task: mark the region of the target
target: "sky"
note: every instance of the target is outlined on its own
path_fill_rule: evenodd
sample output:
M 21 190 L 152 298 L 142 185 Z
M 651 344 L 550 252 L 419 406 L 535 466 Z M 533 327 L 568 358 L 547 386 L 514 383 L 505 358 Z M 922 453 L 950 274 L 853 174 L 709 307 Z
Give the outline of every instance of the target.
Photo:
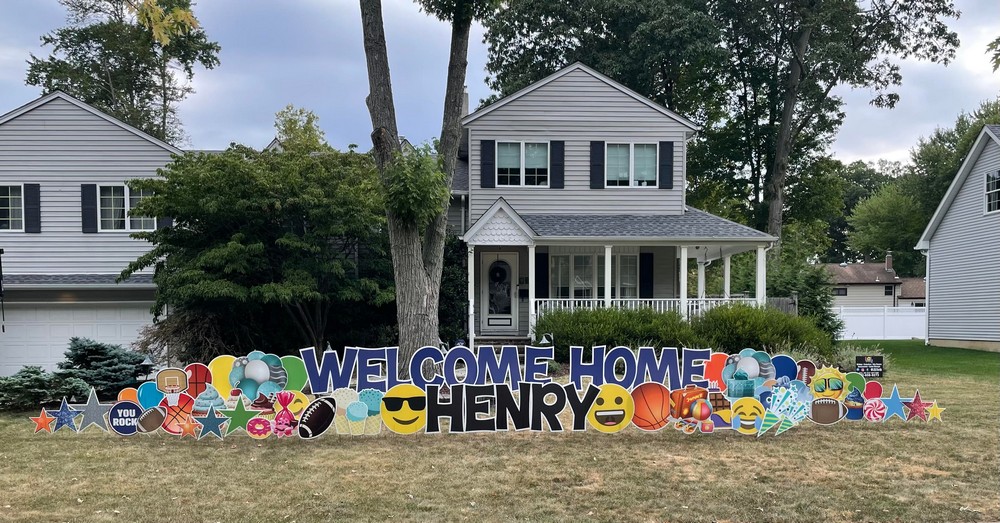
M 196 92 L 181 104 L 179 113 L 188 137 L 187 149 L 222 149 L 233 141 L 260 148 L 274 137 L 274 114 L 289 103 L 315 112 L 330 144 L 342 150 L 352 143 L 368 149 L 371 124 L 365 103 L 368 87 L 358 2 L 346 0 L 201 0 L 194 10 L 209 37 L 221 44 L 220 66 L 213 70 L 197 70 L 193 83 Z M 845 100 L 845 121 L 831 150 L 842 161 L 908 160 L 910 149 L 938 127 L 950 127 L 960 112 L 974 110 L 983 101 L 1000 95 L 1000 72 L 993 73 L 985 50 L 988 42 L 1000 35 L 1000 3 L 995 0 L 954 0 L 964 15 L 950 24 L 962 41 L 956 59 L 948 66 L 912 60 L 901 61 L 903 84 L 897 91 L 902 98 L 893 110 L 870 107 L 871 92 L 841 87 L 834 92 Z M 451 27 L 421 12 L 412 0 L 382 0 L 399 132 L 415 144 L 431 140 L 440 130 Z M 40 96 L 40 88 L 23 85 L 29 55 L 47 56 L 49 49 L 41 47 L 39 36 L 65 25 L 65 10 L 56 0 L 3 0 L 4 16 L 0 18 L 0 115 Z M 491 93 L 485 83 L 487 54 L 482 27 L 474 26 L 470 42 L 467 82 L 472 106 Z

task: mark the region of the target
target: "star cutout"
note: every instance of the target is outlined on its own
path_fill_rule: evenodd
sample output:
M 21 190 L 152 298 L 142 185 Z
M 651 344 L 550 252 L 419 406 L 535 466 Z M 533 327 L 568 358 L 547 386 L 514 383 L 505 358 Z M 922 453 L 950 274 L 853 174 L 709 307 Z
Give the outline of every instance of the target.
M 909 410 L 906 420 L 908 421 L 914 418 L 919 418 L 924 421 L 928 421 L 927 412 L 927 408 L 931 406 L 931 403 L 922 401 L 919 394 L 919 391 L 916 391 L 914 397 L 909 401 L 904 403 Z
M 936 400 L 935 400 L 932 405 L 928 410 L 929 418 L 928 416 L 928 421 L 936 419 L 939 421 L 943 421 L 941 417 L 941 413 L 947 409 L 939 407 Z
M 48 415 L 46 409 L 42 408 L 39 417 L 29 417 L 35 424 L 35 428 L 34 433 L 36 434 L 41 431 L 44 431 L 49 433 L 53 432 L 51 427 L 52 423 L 56 418 Z
M 897 386 L 895 384 L 893 387 L 892 393 L 889 398 L 882 398 L 883 401 L 886 407 L 886 414 L 882 421 L 889 421 L 894 415 L 905 421 L 906 419 L 903 400 L 899 395 Z
M 197 438 L 196 430 L 199 425 L 190 414 L 185 419 L 177 423 L 177 426 L 180 430 L 180 437 L 190 436 L 194 438 Z
M 211 406 L 206 416 L 194 418 L 202 427 L 197 437 L 199 440 L 208 434 L 212 434 L 221 439 L 223 438 L 222 427 L 226 422 L 228 418 L 224 416 L 218 416 L 214 406 Z
M 262 411 L 258 410 L 247 410 L 242 401 L 237 401 L 235 409 L 229 410 L 225 410 L 219 411 L 230 420 L 226 430 L 226 436 L 238 429 L 246 430 L 247 422 Z
M 83 415 L 78 432 L 82 432 L 90 426 L 95 425 L 104 432 L 108 431 L 107 421 L 105 416 L 112 406 L 109 404 L 100 404 L 95 390 L 92 386 L 87 402 L 80 405 L 73 405 L 74 408 L 83 408 L 80 411 Z
M 73 432 L 78 432 L 74 419 L 79 415 L 80 411 L 72 408 L 68 405 L 65 396 L 62 400 L 60 408 L 54 412 L 56 424 L 53 430 L 53 432 L 57 431 L 64 427 L 69 426 Z

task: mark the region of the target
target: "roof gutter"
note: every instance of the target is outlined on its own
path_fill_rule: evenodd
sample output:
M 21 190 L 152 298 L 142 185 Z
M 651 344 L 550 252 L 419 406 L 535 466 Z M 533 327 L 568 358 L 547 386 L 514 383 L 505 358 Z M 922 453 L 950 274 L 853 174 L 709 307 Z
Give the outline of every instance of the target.
M 7 290 L 151 290 L 156 289 L 156 285 L 151 283 L 149 284 L 17 284 L 9 283 L 5 285 Z

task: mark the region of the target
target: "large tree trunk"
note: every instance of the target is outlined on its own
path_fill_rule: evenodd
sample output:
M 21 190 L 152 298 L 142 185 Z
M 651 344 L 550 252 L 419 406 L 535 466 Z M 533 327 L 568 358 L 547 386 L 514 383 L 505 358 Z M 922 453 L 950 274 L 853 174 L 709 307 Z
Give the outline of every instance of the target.
M 806 26 L 799 33 L 794 43 L 793 52 L 789 65 L 789 70 L 783 104 L 782 116 L 777 139 L 771 179 L 769 184 L 768 233 L 780 239 L 783 223 L 784 187 L 787 173 L 789 156 L 792 148 L 792 122 L 798 98 L 801 80 L 803 72 L 802 66 L 812 29 Z
M 405 222 L 388 209 L 387 216 L 396 290 L 397 316 L 399 331 L 400 370 L 405 375 L 411 355 L 422 346 L 439 344 L 438 308 L 446 224 L 447 202 L 442 202 L 442 210 L 425 232 L 414 224 Z M 373 126 L 372 137 L 377 165 L 384 180 L 389 174 L 389 167 L 400 150 L 394 108 L 380 0 L 360 0 L 365 51 L 369 76 L 370 92 L 367 102 Z M 472 19 L 471 5 L 458 8 L 463 12 L 468 9 L 468 16 L 456 16 L 453 22 L 453 35 L 440 148 L 438 152 L 450 187 L 460 139 L 460 122 L 469 33 Z

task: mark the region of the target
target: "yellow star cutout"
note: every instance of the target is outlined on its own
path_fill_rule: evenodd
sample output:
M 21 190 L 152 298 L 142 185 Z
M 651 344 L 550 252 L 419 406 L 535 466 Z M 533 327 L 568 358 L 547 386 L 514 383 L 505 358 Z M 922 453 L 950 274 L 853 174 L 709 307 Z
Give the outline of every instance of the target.
M 941 413 L 947 409 L 939 407 L 936 400 L 932 404 L 928 409 L 929 416 L 928 421 L 935 419 L 939 421 L 943 421 L 941 417 Z

